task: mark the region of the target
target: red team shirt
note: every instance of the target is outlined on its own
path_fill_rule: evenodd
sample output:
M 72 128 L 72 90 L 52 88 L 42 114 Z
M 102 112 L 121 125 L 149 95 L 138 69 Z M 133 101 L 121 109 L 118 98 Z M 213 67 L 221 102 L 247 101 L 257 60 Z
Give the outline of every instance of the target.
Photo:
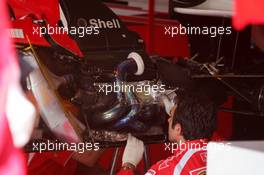
M 164 160 L 162 160 L 153 165 L 148 171 L 145 175 L 205 175 L 206 173 L 206 158 L 207 154 L 206 150 L 207 140 L 193 140 L 182 144 L 182 146 L 177 148 L 174 153 L 173 156 L 171 156 Z M 122 170 L 117 174 L 120 175 L 133 175 L 133 172 L 130 170 Z

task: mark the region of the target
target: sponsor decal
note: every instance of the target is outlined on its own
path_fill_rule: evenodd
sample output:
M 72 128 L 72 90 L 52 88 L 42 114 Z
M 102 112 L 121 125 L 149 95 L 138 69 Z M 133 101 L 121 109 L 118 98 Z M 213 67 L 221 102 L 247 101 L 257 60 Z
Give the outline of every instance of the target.
M 98 19 L 93 18 L 89 20 L 90 25 L 94 26 L 95 27 L 102 28 L 100 29 L 104 28 L 113 29 L 117 28 L 121 28 L 121 27 L 120 23 L 118 19 L 107 20 L 107 21 L 99 19 Z

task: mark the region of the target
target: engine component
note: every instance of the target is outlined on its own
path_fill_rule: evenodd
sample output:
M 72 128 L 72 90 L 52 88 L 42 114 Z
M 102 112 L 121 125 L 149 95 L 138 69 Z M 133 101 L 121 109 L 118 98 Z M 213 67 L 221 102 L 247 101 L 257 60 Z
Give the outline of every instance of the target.
M 28 2 L 10 2 L 10 6 L 14 12 L 14 23 L 19 19 L 18 23 L 16 27 L 21 28 L 27 37 L 14 40 L 22 48 L 30 43 L 32 52 L 38 63 L 40 69 L 48 83 L 44 92 L 50 90 L 52 95 L 61 108 L 57 113 L 44 107 L 45 114 L 43 117 L 48 126 L 59 138 L 69 141 L 74 140 L 78 136 L 93 135 L 91 139 L 97 137 L 91 131 L 107 131 L 105 132 L 114 131 L 119 133 L 151 131 L 156 127 L 162 130 L 165 117 L 153 118 L 157 115 L 163 114 L 157 99 L 160 93 L 164 93 L 165 86 L 161 92 L 155 92 L 151 89 L 161 90 L 155 86 L 159 85 L 157 81 L 156 67 L 146 53 L 144 43 L 137 33 L 130 31 L 114 13 L 102 3 L 96 0 L 87 1 L 81 0 L 77 3 L 70 0 L 58 1 L 51 4 L 43 2 L 39 7 L 35 5 L 29 7 Z M 37 28 L 44 28 L 49 26 L 79 29 L 78 34 L 66 33 L 55 37 L 51 34 L 45 34 L 43 38 L 32 34 L 32 31 L 26 29 Z M 72 111 L 63 107 L 64 101 L 71 104 L 69 106 L 75 108 L 71 116 Z M 86 27 L 91 27 L 95 33 L 90 34 L 84 33 Z M 50 6 L 53 9 L 60 9 L 60 13 L 55 12 L 50 15 Z M 126 88 L 117 90 L 111 89 L 109 92 L 109 87 L 113 88 L 114 86 Z M 63 130 L 69 126 L 72 129 L 70 133 Z M 39 87 L 33 95 L 38 96 L 37 91 L 42 91 Z M 140 89 L 140 92 L 136 92 L 135 88 Z M 91 9 L 87 11 L 87 7 L 91 7 Z M 19 18 L 24 15 L 26 18 Z M 164 131 L 158 134 L 163 135 Z M 107 132 L 102 134 L 107 136 Z M 58 105 L 50 106 L 54 107 Z
M 125 92 L 117 91 L 116 94 L 117 101 L 114 106 L 114 107 L 106 110 L 102 112 L 99 112 L 94 115 L 90 116 L 89 118 L 93 126 L 94 125 L 100 125 L 101 127 L 111 123 L 112 122 L 114 122 L 113 126 L 111 126 L 112 131 L 113 130 L 118 130 L 124 128 L 131 121 L 137 120 L 136 119 L 136 117 L 140 110 L 140 105 L 133 92 L 125 90 Z M 131 74 L 140 75 L 144 72 L 144 64 L 142 59 L 139 54 L 138 54 L 134 52 L 129 54 L 128 59 L 124 61 L 118 65 L 115 80 L 116 85 L 119 87 L 123 86 L 123 82 L 127 80 L 126 79 L 127 74 Z M 83 110 L 86 111 L 88 110 Z
M 163 113 L 161 112 L 158 98 L 163 93 L 165 93 L 165 87 L 160 82 L 150 81 L 149 80 L 128 82 L 126 77 L 131 77 L 132 75 L 139 76 L 144 73 L 144 63 L 142 58 L 137 52 L 133 52 L 128 55 L 128 58 L 123 61 L 117 66 L 116 71 L 107 71 L 92 64 L 88 63 L 74 64 L 74 68 L 67 67 L 67 70 L 72 70 L 72 74 L 66 71 L 64 75 L 56 75 L 49 71 L 51 77 L 54 81 L 55 87 L 57 87 L 60 93 L 64 98 L 68 99 L 73 103 L 80 107 L 81 114 L 80 115 L 84 122 L 87 121 L 89 126 L 94 129 L 99 129 L 99 130 L 107 128 L 108 130 L 117 131 L 124 130 L 138 132 L 147 130 L 156 122 L 152 117 Z M 161 117 L 159 124 L 165 121 Z M 46 65 L 52 65 L 46 60 Z M 54 65 L 50 68 L 56 67 Z M 67 62 L 67 57 L 65 57 Z
M 116 131 L 98 130 L 91 130 L 90 137 L 93 138 L 94 141 L 107 142 L 119 142 L 126 141 L 127 137 L 127 133 L 121 133 Z M 138 137 L 146 137 L 157 136 L 161 136 L 163 135 L 163 131 L 162 128 L 158 127 L 153 127 L 149 129 L 148 132 L 144 133 L 140 133 L 134 134 Z M 163 139 L 165 139 L 164 136 Z
M 254 102 L 255 110 L 260 111 L 263 116 L 264 112 L 264 85 L 262 85 L 256 90 L 255 91 L 255 95 Z

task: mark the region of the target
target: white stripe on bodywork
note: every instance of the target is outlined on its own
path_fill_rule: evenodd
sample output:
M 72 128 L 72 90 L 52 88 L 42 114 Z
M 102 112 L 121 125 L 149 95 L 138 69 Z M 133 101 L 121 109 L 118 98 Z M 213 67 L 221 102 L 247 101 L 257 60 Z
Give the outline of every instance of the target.
M 32 160 L 35 155 L 35 153 L 29 153 L 27 164 L 29 166 Z
M 181 175 L 183 169 L 188 161 L 192 156 L 194 154 L 199 151 L 201 151 L 201 149 L 189 149 L 183 156 L 179 162 L 174 169 L 174 174 L 172 175 Z
M 63 24 L 63 27 L 67 28 L 68 27 L 68 23 L 66 19 L 65 15 L 60 5 L 59 6 L 60 18 Z

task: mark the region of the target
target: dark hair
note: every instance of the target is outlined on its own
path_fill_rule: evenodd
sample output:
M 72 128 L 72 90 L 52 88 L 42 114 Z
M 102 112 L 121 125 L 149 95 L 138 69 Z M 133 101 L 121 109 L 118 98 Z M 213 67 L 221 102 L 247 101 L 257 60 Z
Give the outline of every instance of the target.
M 212 135 L 215 129 L 216 125 L 216 107 L 214 103 L 204 94 L 192 93 L 186 93 L 182 94 L 177 97 L 178 105 L 173 117 L 172 127 L 173 127 L 178 123 L 181 125 L 182 129 L 182 133 L 185 139 L 190 140 L 201 139 L 205 139 L 203 138 L 209 139 Z

